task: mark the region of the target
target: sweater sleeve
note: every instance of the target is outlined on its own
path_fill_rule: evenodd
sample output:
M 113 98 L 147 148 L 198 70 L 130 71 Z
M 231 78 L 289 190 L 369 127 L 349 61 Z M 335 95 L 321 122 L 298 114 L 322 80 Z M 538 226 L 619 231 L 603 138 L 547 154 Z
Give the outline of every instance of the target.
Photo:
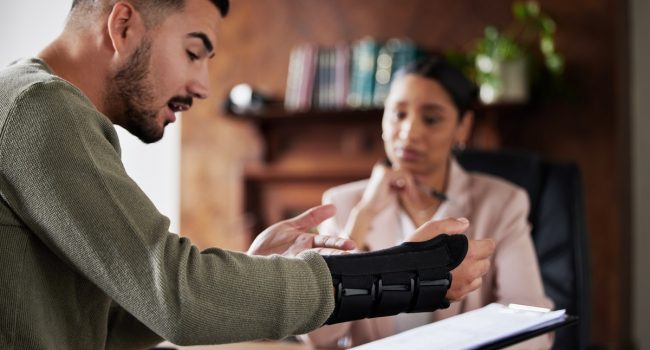
M 164 340 L 158 335 L 117 304 L 114 302 L 110 309 L 110 315 L 109 322 L 107 326 L 107 336 L 104 348 L 107 350 L 138 350 L 150 348 L 152 344 L 159 344 Z
M 306 253 L 295 259 L 279 257 L 255 257 L 214 248 L 200 252 L 189 240 L 168 232 L 169 223 L 126 173 L 120 159 L 118 140 L 112 124 L 75 88 L 59 79 L 35 84 L 23 92 L 11 109 L 0 139 L 0 166 L 2 170 L 0 181 L 7 203 L 33 233 L 64 261 L 71 265 L 138 320 L 162 337 L 178 344 L 199 344 L 233 342 L 264 338 L 279 338 L 312 330 L 324 323 L 333 308 L 330 274 L 324 260 L 315 253 Z

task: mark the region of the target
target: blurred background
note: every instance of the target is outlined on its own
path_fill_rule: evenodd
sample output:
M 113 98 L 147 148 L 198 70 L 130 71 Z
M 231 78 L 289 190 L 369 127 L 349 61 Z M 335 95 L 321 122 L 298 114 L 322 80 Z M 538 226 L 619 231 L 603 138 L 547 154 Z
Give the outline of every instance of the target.
M 501 35 L 512 39 L 545 64 L 551 51 L 556 57 L 530 77 L 524 98 L 490 99 L 479 109 L 471 147 L 486 149 L 516 149 L 534 152 L 549 160 L 576 162 L 582 172 L 590 247 L 592 279 L 592 344 L 605 349 L 649 348 L 650 281 L 644 269 L 649 267 L 650 195 L 650 142 L 645 132 L 650 131 L 650 55 L 650 2 L 646 0 L 539 0 L 539 11 L 554 22 L 550 31 L 546 21 L 538 31 L 523 36 L 511 27 L 516 21 L 512 1 L 372 0 L 276 0 L 270 1 L 232 0 L 232 10 L 221 29 L 216 56 L 211 63 L 211 98 L 198 103 L 174 125 L 169 127 L 162 142 L 146 147 L 122 131 L 123 158 L 128 171 L 172 221 L 173 230 L 191 238 L 201 248 L 216 246 L 243 251 L 260 228 L 318 203 L 324 188 L 368 176 L 372 164 L 381 156 L 380 129 L 381 109 L 373 103 L 363 106 L 323 102 L 312 96 L 307 106 L 299 105 L 291 65 L 294 56 L 321 55 L 322 49 L 348 48 L 352 66 L 356 44 L 374 42 L 376 56 L 389 39 L 397 38 L 421 48 L 451 54 L 480 81 L 480 67 L 474 64 L 478 53 L 486 54 L 485 40 L 496 38 L 486 27 L 492 26 Z M 0 66 L 21 57 L 34 55 L 61 31 L 71 0 L 1 2 L 0 12 L 5 14 L 0 33 Z M 233 113 L 224 111 L 224 104 L 233 86 L 246 83 L 268 103 L 265 109 Z M 553 74 L 553 60 L 562 67 L 560 75 Z M 538 39 L 551 37 L 552 50 Z

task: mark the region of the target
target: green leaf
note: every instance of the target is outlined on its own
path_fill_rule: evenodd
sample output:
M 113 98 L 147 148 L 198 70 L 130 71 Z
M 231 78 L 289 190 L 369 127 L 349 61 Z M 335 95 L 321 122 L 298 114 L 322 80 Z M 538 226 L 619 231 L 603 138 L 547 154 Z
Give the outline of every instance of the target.
M 514 2 L 513 5 L 512 9 L 515 19 L 522 21 L 527 17 L 527 12 L 526 8 L 524 4 L 520 2 Z
M 545 62 L 548 69 L 553 73 L 557 75 L 562 73 L 564 66 L 564 61 L 563 57 L 557 54 L 552 54 L 547 56 Z
M 555 22 L 549 17 L 545 16 L 544 16 L 540 21 L 542 29 L 545 33 L 551 34 L 555 32 L 556 28 Z
M 540 7 L 537 1 L 528 1 L 526 4 L 526 11 L 529 15 L 531 17 L 538 17 L 540 14 Z
M 548 35 L 543 35 L 540 39 L 540 49 L 544 55 L 552 54 L 555 50 L 554 41 L 552 36 Z

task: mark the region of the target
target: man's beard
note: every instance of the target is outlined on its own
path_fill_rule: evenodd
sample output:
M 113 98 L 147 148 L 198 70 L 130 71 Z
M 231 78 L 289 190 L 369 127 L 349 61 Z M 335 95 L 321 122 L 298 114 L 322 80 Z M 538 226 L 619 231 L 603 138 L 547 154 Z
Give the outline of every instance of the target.
M 107 96 L 107 105 L 119 106 L 123 117 L 121 125 L 132 134 L 145 143 L 152 143 L 162 139 L 164 132 L 164 126 L 160 127 L 156 118 L 158 111 L 148 109 L 154 104 L 153 85 L 149 79 L 149 67 L 151 55 L 151 42 L 146 39 L 135 52 L 130 60 L 115 74 Z

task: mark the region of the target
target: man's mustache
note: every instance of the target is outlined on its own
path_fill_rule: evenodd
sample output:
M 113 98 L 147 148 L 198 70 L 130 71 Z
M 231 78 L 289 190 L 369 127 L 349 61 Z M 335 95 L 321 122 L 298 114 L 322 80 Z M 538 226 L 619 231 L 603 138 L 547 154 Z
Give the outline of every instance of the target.
M 193 98 L 189 96 L 176 96 L 169 100 L 168 104 L 175 104 L 186 105 L 188 109 L 192 106 L 193 102 Z

